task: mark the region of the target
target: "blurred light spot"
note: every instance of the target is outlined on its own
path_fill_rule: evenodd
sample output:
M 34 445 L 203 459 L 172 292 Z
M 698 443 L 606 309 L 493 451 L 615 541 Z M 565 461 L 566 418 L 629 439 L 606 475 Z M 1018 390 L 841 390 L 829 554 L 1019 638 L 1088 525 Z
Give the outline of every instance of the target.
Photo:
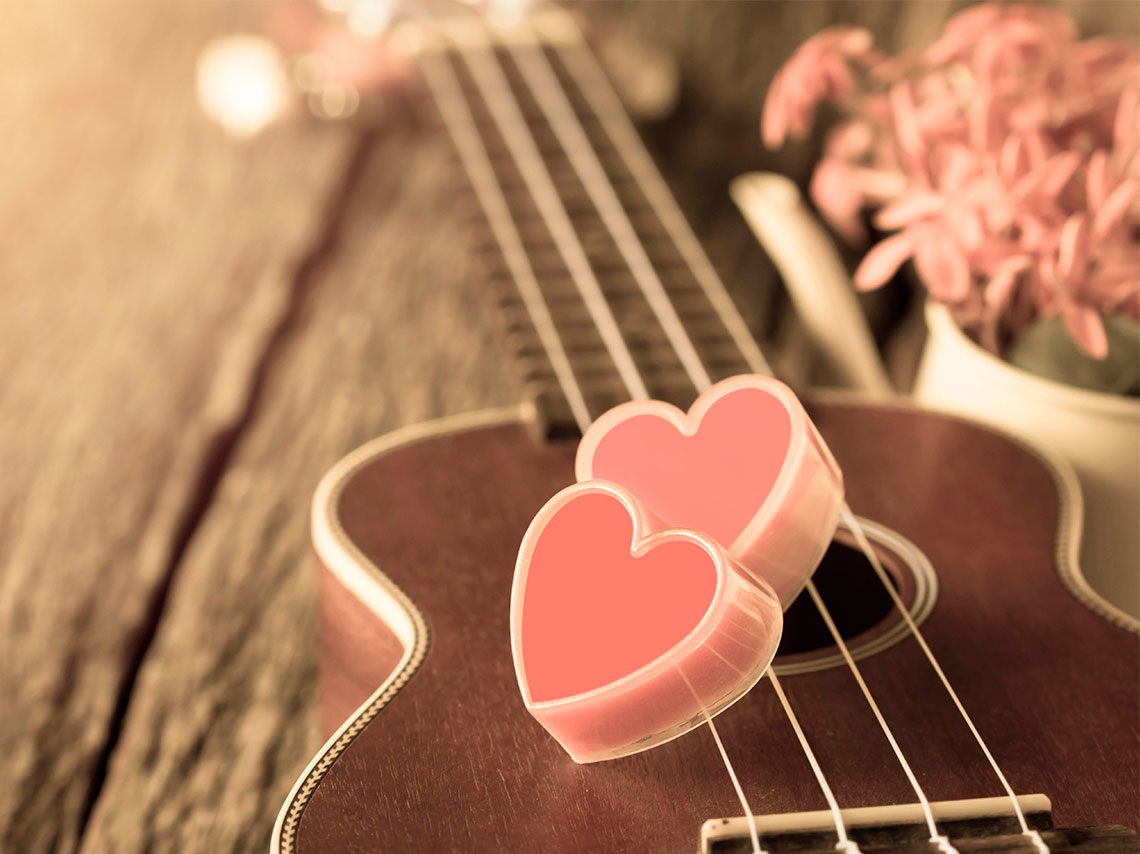
M 406 58 L 417 56 L 423 49 L 425 45 L 424 31 L 420 24 L 412 22 L 402 22 L 395 25 L 386 38 L 385 43 L 388 49 L 393 55 Z
M 295 61 L 293 72 L 293 77 L 298 87 L 306 93 L 317 92 L 321 90 L 332 75 L 332 64 L 327 56 L 317 53 L 304 54 Z
M 532 4 L 529 0 L 487 0 L 486 7 L 486 13 L 488 18 L 501 25 L 517 24 L 525 18 L 527 11 Z
M 346 119 L 355 113 L 359 105 L 359 95 L 354 87 L 344 84 L 330 83 L 318 93 L 314 93 L 309 96 L 309 105 L 312 112 L 319 117 L 330 119 Z
M 234 136 L 247 137 L 254 135 L 281 115 L 287 107 L 288 81 L 284 72 L 281 54 L 273 44 L 265 38 L 247 35 L 232 35 L 212 40 L 199 55 L 196 72 L 198 100 L 203 112 Z
M 384 31 L 391 19 L 394 12 L 395 3 L 391 0 L 356 0 L 348 7 L 346 20 L 349 29 L 356 34 L 363 36 L 375 36 Z

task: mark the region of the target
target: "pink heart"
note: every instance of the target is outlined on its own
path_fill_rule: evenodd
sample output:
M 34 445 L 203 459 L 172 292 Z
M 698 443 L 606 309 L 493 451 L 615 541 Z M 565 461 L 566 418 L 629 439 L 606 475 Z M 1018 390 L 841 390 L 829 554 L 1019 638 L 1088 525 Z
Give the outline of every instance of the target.
M 767 377 L 744 375 L 718 382 L 698 397 L 687 414 L 662 401 L 632 401 L 605 412 L 586 432 L 577 450 L 576 469 L 579 481 L 599 479 L 621 484 L 664 523 L 699 530 L 715 538 L 747 571 L 769 583 L 787 607 L 811 576 L 834 534 L 843 497 L 842 474 L 794 393 L 786 385 Z
M 539 511 L 525 535 L 516 566 L 511 605 L 512 646 L 516 673 L 527 708 L 577 762 L 598 761 L 648 749 L 678 736 L 704 721 L 703 709 L 713 716 L 741 697 L 758 681 L 775 653 L 782 627 L 782 611 L 772 589 L 743 572 L 713 539 L 696 531 L 664 528 L 625 490 L 611 483 L 578 483 L 558 493 Z

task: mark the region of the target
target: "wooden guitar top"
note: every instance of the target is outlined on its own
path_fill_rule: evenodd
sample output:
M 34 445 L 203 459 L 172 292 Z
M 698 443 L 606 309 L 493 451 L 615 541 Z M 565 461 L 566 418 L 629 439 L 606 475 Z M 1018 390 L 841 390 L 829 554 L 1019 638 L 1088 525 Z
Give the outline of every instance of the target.
M 280 852 L 407 850 L 456 851 L 691 851 L 705 819 L 739 814 L 739 807 L 712 740 L 704 728 L 644 754 L 589 766 L 577 766 L 524 710 L 511 665 L 507 607 L 515 552 L 532 514 L 549 496 L 573 480 L 573 443 L 539 443 L 515 413 L 472 419 L 365 447 L 347 462 L 319 498 L 314 512 L 326 515 L 328 541 L 316 543 L 322 560 L 323 674 L 329 730 L 348 719 L 299 780 L 274 829 L 273 847 Z M 1063 476 L 1034 450 L 965 421 L 900 407 L 868 407 L 831 400 L 812 406 L 812 415 L 845 473 L 849 502 L 855 513 L 883 523 L 916 543 L 936 569 L 941 593 L 922 630 L 1016 791 L 1050 796 L 1057 825 L 1138 824 L 1138 640 L 1076 600 L 1080 573 L 1071 565 L 1072 505 Z M 1000 795 L 1000 786 L 914 640 L 906 640 L 861 661 L 863 673 L 931 800 Z M 781 680 L 843 808 L 913 802 L 915 797 L 847 669 L 838 667 Z M 770 685 L 764 681 L 716 721 L 756 813 L 822 809 L 823 799 Z

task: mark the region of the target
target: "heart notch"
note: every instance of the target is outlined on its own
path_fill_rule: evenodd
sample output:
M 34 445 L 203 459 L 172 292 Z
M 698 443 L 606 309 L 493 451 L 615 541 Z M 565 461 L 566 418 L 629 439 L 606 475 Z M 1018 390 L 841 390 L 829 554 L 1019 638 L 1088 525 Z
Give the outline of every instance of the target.
M 756 684 L 774 656 L 782 630 L 781 603 L 768 584 L 744 571 L 713 538 L 696 530 L 667 527 L 620 485 L 592 480 L 559 491 L 536 515 L 523 540 L 516 566 L 511 599 L 511 631 L 514 665 L 526 708 L 579 764 L 641 752 L 680 736 L 731 705 Z
M 769 582 L 786 608 L 809 580 L 834 535 L 844 494 L 842 474 L 795 394 L 779 380 L 756 375 L 740 375 L 716 383 L 699 396 L 687 413 L 663 401 L 641 400 L 621 404 L 603 414 L 588 428 L 577 449 L 576 472 L 578 481 L 599 479 L 617 483 L 634 494 L 643 506 L 666 524 L 699 530 L 712 537 L 755 578 Z

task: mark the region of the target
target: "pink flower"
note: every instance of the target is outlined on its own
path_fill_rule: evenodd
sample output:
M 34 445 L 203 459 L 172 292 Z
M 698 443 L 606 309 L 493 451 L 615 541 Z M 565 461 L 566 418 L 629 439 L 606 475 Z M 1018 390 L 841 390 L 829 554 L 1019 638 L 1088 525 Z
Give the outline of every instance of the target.
M 787 137 L 802 138 L 810 129 L 811 114 L 819 103 L 826 99 L 838 101 L 849 96 L 854 89 L 854 78 L 848 66 L 848 60 L 869 56 L 872 40 L 870 33 L 864 29 L 850 26 L 836 26 L 825 29 L 805 42 L 777 75 L 769 89 L 762 117 L 762 135 L 766 145 L 773 148 L 783 144 Z
M 867 254 L 855 273 L 854 279 L 857 289 L 866 290 L 877 288 L 893 277 L 904 262 L 913 256 L 917 271 L 934 296 L 944 302 L 955 303 L 965 300 L 970 292 L 970 271 L 967 256 L 958 242 L 944 231 L 927 223 L 912 227 L 879 243 Z
M 905 231 L 882 240 L 867 253 L 854 274 L 854 284 L 860 290 L 873 290 L 884 284 L 894 276 L 905 261 L 913 255 L 915 246 L 914 236 L 910 233 Z
M 1097 359 L 1104 359 L 1108 352 L 1107 337 L 1099 314 L 1093 309 L 1069 299 L 1065 299 L 1060 302 L 1060 313 L 1066 330 L 1080 349 Z
M 856 287 L 867 290 L 885 283 L 909 259 L 934 298 L 950 305 L 962 327 L 996 351 L 1038 317 L 1058 315 L 1076 344 L 1091 356 L 1104 357 L 1107 345 L 1101 314 L 1116 313 L 1140 317 L 1140 49 L 1117 38 L 1081 40 L 1072 19 L 1054 8 L 1025 4 L 984 4 L 966 10 L 948 21 L 939 40 L 921 53 L 879 57 L 865 32 L 845 26 L 824 31 L 801 47 L 774 80 L 764 109 L 764 141 L 773 146 L 808 132 L 816 105 L 828 99 L 851 117 L 829 134 L 811 185 L 811 197 L 833 228 L 849 243 L 863 239 L 862 211 L 876 208 L 875 227 L 895 232 L 870 249 L 854 274 Z
M 822 160 L 814 171 L 809 190 L 811 199 L 835 231 L 851 244 L 866 240 L 866 231 L 862 223 L 860 215 L 867 199 L 859 188 L 857 174 L 847 163 L 835 158 Z

